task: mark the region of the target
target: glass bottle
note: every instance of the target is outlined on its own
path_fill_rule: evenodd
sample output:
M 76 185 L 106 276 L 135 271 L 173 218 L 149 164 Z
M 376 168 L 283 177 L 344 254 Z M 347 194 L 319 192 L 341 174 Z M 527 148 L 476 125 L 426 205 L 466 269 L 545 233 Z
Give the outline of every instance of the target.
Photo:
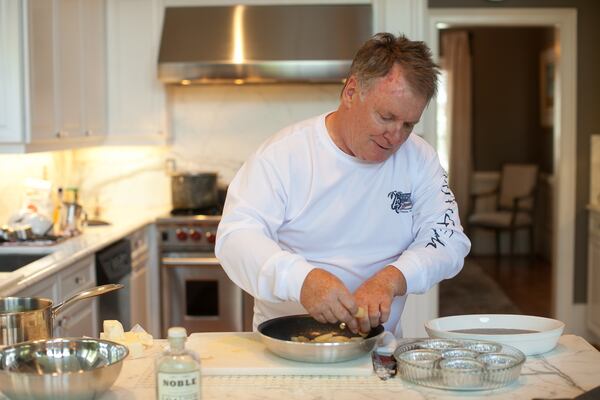
M 156 359 L 156 391 L 158 400 L 199 400 L 201 396 L 200 373 L 200 362 L 196 354 L 184 348 L 187 337 L 187 333 L 184 327 L 173 327 L 168 329 L 168 334 L 169 348 L 160 356 Z

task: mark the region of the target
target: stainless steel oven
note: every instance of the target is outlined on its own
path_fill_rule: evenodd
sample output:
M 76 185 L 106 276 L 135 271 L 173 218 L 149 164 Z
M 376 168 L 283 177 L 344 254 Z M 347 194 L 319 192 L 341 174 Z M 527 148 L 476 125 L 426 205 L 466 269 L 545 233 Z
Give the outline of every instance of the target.
M 252 317 L 253 299 L 230 280 L 214 255 L 214 246 L 216 231 L 220 218 L 215 216 L 171 217 L 158 221 L 161 243 L 161 278 L 162 332 L 164 336 L 170 326 L 184 326 L 188 332 L 219 332 L 252 330 Z

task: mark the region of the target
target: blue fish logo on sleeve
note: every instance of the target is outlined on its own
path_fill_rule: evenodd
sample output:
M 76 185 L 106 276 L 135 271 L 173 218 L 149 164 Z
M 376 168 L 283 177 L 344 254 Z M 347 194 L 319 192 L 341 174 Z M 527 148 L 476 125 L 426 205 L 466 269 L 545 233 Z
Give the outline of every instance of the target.
M 413 206 L 411 199 L 411 193 L 404 193 L 400 191 L 393 191 L 388 194 L 388 198 L 392 199 L 391 208 L 393 210 L 397 213 L 406 213 L 411 211 Z

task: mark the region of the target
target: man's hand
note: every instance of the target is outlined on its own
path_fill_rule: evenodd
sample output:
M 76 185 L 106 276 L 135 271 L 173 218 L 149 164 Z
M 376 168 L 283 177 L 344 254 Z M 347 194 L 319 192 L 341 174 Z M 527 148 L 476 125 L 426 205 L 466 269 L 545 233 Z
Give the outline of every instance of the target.
M 358 326 L 357 321 L 354 317 L 358 310 L 357 306 L 352 295 L 343 283 L 334 275 L 322 269 L 315 268 L 305 278 L 301 291 L 300 298 L 300 302 L 313 318 L 322 323 L 329 322 L 329 323 L 344 322 L 351 331 L 358 332 Z
M 365 310 L 364 316 L 357 316 L 360 332 L 369 332 L 371 328 L 387 321 L 390 314 L 391 304 L 394 297 L 403 295 L 406 291 L 406 281 L 403 274 L 398 269 L 393 266 L 387 266 L 367 280 L 355 291 L 354 295 L 357 305 Z

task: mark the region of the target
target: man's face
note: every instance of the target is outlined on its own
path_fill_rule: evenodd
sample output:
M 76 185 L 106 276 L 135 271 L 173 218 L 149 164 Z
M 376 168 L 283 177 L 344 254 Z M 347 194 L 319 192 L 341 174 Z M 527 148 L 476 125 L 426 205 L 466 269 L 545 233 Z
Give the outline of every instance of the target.
M 386 76 L 375 79 L 367 90 L 360 94 L 360 88 L 352 76 L 349 80 L 342 99 L 343 104 L 347 109 L 348 122 L 345 129 L 341 132 L 344 151 L 364 161 L 376 163 L 386 161 L 407 140 L 414 126 L 418 122 L 427 103 L 426 99 L 412 90 L 403 75 L 401 68 L 396 64 Z

